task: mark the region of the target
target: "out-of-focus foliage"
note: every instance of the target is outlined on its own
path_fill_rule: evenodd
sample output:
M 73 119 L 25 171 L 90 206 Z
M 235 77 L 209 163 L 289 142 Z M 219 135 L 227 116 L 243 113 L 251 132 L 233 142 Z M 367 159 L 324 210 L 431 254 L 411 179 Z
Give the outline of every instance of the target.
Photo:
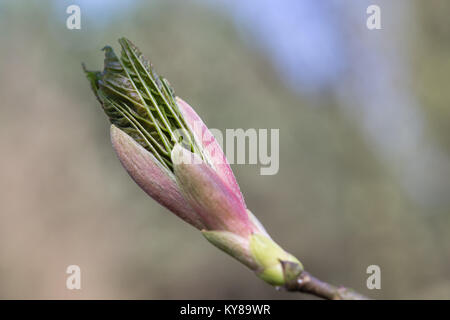
M 226 16 L 192 1 L 137 3 L 130 9 L 99 24 L 86 17 L 80 30 L 67 30 L 65 26 L 65 7 L 50 2 L 9 1 L 0 4 L 0 147 L 0 195 L 0 298 L 303 298 L 299 295 L 276 291 L 255 277 L 246 269 L 207 243 L 197 231 L 179 220 L 143 193 L 122 169 L 109 143 L 109 123 L 91 92 L 81 68 L 81 61 L 89 67 L 102 65 L 101 48 L 124 35 L 135 41 L 160 72 L 169 78 L 178 95 L 190 103 L 211 128 L 280 128 L 280 172 L 273 176 L 261 176 L 257 166 L 233 165 L 234 170 L 249 207 L 267 227 L 276 241 L 299 258 L 310 272 L 327 281 L 352 287 L 375 298 L 450 298 L 450 207 L 419 208 L 405 193 L 399 182 L 389 172 L 389 163 L 383 163 L 374 155 L 354 121 L 342 115 L 331 96 L 322 96 L 312 100 L 296 95 L 284 86 L 266 58 L 247 45 Z M 450 65 L 450 32 L 446 15 L 447 1 L 441 0 L 428 4 L 422 1 L 411 2 L 416 16 L 412 36 L 416 45 L 410 53 L 414 89 L 427 116 L 426 120 L 433 137 L 446 152 L 450 154 L 450 92 L 448 88 Z M 66 266 L 78 264 L 82 271 L 82 291 L 70 291 L 65 288 Z M 373 264 L 380 265 L 382 273 L 382 290 L 366 290 L 366 267 Z

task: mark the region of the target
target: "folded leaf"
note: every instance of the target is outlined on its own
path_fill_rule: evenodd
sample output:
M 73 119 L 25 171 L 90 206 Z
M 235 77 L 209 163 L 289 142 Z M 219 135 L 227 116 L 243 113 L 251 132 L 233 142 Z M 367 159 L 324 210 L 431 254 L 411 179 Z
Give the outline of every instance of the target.
M 240 200 L 236 195 L 209 165 L 204 162 L 196 155 L 177 144 L 172 151 L 172 159 L 174 166 L 174 172 L 178 184 L 184 197 L 201 218 L 205 225 L 207 230 L 225 231 L 229 231 L 241 236 L 246 237 L 257 230 L 250 220 L 245 208 Z
M 137 48 L 128 40 L 124 38 L 118 40 L 122 48 L 120 59 L 116 56 L 112 48 L 108 46 L 104 47 L 105 55 L 104 68 L 103 72 L 84 70 L 91 83 L 92 88 L 97 98 L 101 103 L 112 124 L 116 126 L 129 135 L 137 142 L 154 155 L 157 160 L 166 168 L 172 170 L 170 153 L 175 143 L 179 142 L 180 134 L 185 138 L 184 144 L 189 146 L 190 150 L 202 157 L 201 153 L 178 108 L 173 91 L 168 81 L 157 74 L 153 67 Z
M 162 205 L 166 207 L 188 223 L 199 229 L 204 229 L 205 226 L 196 213 L 182 195 L 176 183 L 175 177 L 171 171 L 160 165 L 154 156 L 121 130 L 113 125 L 111 127 L 111 140 L 114 148 L 123 166 L 135 182 L 150 196 Z
M 197 144 L 201 146 L 201 149 L 204 156 L 222 179 L 236 195 L 241 203 L 245 206 L 245 202 L 236 179 L 224 154 L 218 142 L 205 124 L 192 107 L 178 96 L 176 100 L 181 112 L 196 140 Z

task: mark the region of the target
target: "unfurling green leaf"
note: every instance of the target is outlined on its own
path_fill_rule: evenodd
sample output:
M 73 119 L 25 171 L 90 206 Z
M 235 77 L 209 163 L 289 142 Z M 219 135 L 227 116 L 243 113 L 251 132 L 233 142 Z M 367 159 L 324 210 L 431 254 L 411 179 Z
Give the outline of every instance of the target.
M 167 80 L 158 75 L 151 64 L 129 40 L 122 38 L 118 41 L 122 48 L 121 56 L 118 58 L 111 47 L 107 46 L 103 48 L 105 52 L 104 68 L 103 72 L 97 71 L 88 71 L 83 67 L 97 98 L 102 105 L 105 112 L 113 124 L 125 132 L 155 156 L 160 163 L 169 170 L 174 170 L 170 155 L 174 145 L 182 139 L 187 139 L 182 142 L 189 147 L 191 151 L 203 158 L 191 132 L 177 106 L 174 91 Z

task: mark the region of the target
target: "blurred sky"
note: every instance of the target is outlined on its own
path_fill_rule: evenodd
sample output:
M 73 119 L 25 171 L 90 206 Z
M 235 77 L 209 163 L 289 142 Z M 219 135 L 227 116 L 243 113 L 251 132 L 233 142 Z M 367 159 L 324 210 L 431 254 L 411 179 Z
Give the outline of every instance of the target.
M 345 1 L 285 0 L 281 1 L 261 0 L 239 1 L 222 1 L 248 41 L 268 55 L 288 85 L 296 91 L 306 94 L 322 94 L 331 91 L 337 96 L 343 110 L 350 117 L 354 117 L 380 157 L 391 164 L 394 171 L 402 180 L 411 197 L 422 204 L 448 203 L 447 191 L 450 187 L 450 160 L 426 135 L 423 115 L 408 82 L 410 75 L 405 64 L 410 39 L 408 33 L 414 23 L 409 1 L 376 1 L 380 7 L 383 30 L 364 30 L 356 37 L 351 29 L 365 24 L 367 18 L 366 9 L 373 1 Z M 205 1 L 216 5 L 217 1 Z

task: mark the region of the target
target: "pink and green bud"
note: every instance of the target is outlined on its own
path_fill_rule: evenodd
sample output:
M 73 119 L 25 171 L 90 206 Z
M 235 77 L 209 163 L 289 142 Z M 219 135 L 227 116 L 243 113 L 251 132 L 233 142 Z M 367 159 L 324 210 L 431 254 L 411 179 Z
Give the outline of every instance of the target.
M 149 196 L 187 222 L 200 230 L 205 228 L 204 224 L 181 194 L 173 173 L 162 166 L 153 155 L 136 142 L 128 135 L 113 125 L 111 125 L 110 135 L 113 147 L 122 165 L 133 179 Z
M 201 219 L 208 230 L 229 231 L 241 236 L 246 237 L 259 230 L 251 222 L 247 214 L 246 209 L 240 199 L 211 166 L 202 161 L 199 157 L 177 144 L 172 151 L 172 159 L 174 166 L 174 171 L 177 182 L 184 197 Z
M 207 240 L 253 270 L 260 278 L 273 285 L 285 285 L 288 279 L 284 266 L 288 263 L 296 273 L 300 273 L 303 268 L 300 262 L 293 256 L 285 251 L 273 241 L 257 218 L 248 210 L 238 184 L 222 150 L 213 135 L 194 110 L 184 101 L 175 95 L 167 80 L 157 75 L 152 66 L 129 40 L 123 38 L 119 41 L 122 47 L 122 54 L 119 59 L 109 47 L 105 47 L 105 71 L 95 72 L 85 70 L 93 90 L 111 121 L 111 141 L 120 162 L 135 182 L 151 197 L 185 221 L 200 230 Z

